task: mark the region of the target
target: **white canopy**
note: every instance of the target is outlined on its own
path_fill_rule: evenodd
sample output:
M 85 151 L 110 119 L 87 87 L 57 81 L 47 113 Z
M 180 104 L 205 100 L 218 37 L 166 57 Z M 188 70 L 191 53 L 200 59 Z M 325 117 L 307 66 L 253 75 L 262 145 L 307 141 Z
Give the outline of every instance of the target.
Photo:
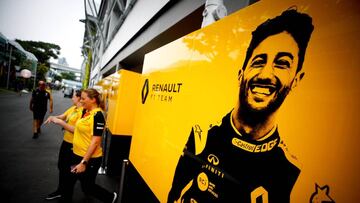
M 32 53 L 25 50 L 20 44 L 13 40 L 8 40 L 9 43 L 15 47 L 20 51 L 24 53 L 27 58 L 28 59 L 34 61 L 38 61 L 34 54 L 32 54 Z

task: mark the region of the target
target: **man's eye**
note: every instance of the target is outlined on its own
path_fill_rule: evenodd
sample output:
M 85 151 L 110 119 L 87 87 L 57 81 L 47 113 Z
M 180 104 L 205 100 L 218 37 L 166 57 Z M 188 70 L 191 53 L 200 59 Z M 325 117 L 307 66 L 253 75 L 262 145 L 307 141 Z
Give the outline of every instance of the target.
M 256 60 L 252 62 L 251 67 L 263 67 L 265 63 L 265 60 L 259 59 L 260 60 Z
M 286 60 L 276 60 L 275 63 L 275 67 L 277 68 L 286 69 L 290 68 L 290 62 Z

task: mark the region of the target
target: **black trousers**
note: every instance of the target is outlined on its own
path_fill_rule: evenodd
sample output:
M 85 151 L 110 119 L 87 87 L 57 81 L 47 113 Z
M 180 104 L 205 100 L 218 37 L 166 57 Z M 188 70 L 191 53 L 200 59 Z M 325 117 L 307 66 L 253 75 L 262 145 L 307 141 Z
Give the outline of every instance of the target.
M 57 191 L 61 193 L 62 195 L 64 192 L 64 187 L 66 179 L 70 177 L 72 175 L 70 171 L 70 168 L 72 164 L 72 157 L 73 153 L 72 148 L 72 143 L 69 143 L 65 141 L 63 141 L 60 147 L 59 155 L 58 160 L 59 178 L 58 187 Z
M 96 177 L 101 164 L 102 157 L 94 158 L 90 159 L 86 167 L 85 172 L 78 174 L 71 173 L 71 174 L 66 180 L 64 186 L 64 195 L 61 201 L 68 203 L 72 202 L 73 189 L 76 182 L 78 180 L 80 181 L 83 192 L 87 195 L 90 195 L 104 202 L 112 202 L 114 195 L 110 192 L 95 183 Z M 82 159 L 83 158 L 72 153 L 72 165 L 79 164 Z

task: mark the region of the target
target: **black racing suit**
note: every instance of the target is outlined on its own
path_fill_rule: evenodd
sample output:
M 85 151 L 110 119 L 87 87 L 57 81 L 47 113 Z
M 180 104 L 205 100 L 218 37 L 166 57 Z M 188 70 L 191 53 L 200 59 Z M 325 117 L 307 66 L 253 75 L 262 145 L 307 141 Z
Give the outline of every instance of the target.
M 259 202 L 280 203 L 290 202 L 290 194 L 294 184 L 301 170 L 293 164 L 290 160 L 295 158 L 287 155 L 288 153 L 284 144 L 280 139 L 277 129 L 269 136 L 265 140 L 257 141 L 246 139 L 249 136 L 243 136 L 239 134 L 231 124 L 231 112 L 223 118 L 220 126 L 213 126 L 207 133 L 207 137 L 201 129 L 197 126 L 193 128 L 183 153 L 179 160 L 175 173 L 172 186 L 168 196 L 168 202 L 175 202 L 179 200 L 182 202 L 228 202 L 255 203 Z M 197 149 L 201 143 L 206 143 L 202 151 Z

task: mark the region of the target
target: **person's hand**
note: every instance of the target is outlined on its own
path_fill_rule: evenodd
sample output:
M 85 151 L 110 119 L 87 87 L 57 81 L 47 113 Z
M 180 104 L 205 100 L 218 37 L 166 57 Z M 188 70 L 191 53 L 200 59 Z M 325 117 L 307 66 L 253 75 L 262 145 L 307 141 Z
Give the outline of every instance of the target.
M 44 123 L 44 124 L 48 124 L 48 123 L 52 122 L 53 116 L 49 116 L 45 122 Z
M 54 117 L 51 118 L 51 122 L 52 122 L 56 124 L 59 124 L 63 122 L 64 122 L 64 121 L 58 118 Z
M 83 173 L 86 169 L 86 165 L 81 163 L 77 164 L 76 166 L 72 168 L 71 172 L 73 173 L 80 174 L 78 173 Z

